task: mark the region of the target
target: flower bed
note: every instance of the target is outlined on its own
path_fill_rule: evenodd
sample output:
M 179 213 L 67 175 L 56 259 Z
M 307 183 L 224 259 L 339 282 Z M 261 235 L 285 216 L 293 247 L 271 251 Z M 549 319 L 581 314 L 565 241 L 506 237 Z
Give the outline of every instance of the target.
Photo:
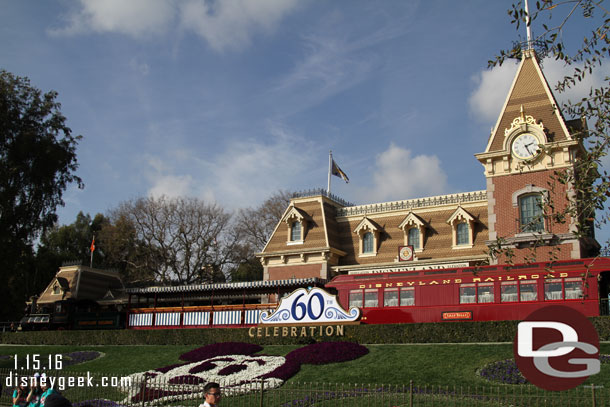
M 506 359 L 506 360 L 489 363 L 478 371 L 478 374 L 483 378 L 490 381 L 506 384 L 524 384 L 528 383 L 527 379 L 522 375 L 513 359 Z M 599 355 L 600 363 L 610 363 L 610 355 L 606 354 Z
M 76 351 L 62 354 L 62 358 L 63 368 L 93 360 L 103 356 L 102 352 L 92 351 Z
M 368 353 L 368 349 L 355 343 L 341 342 L 318 343 L 297 349 L 284 356 L 253 355 L 263 348 L 252 344 L 229 342 L 210 345 L 195 349 L 180 356 L 185 362 L 130 375 L 135 386 L 121 389 L 127 393 L 127 397 L 120 403 L 127 404 L 143 401 L 147 404 L 165 403 L 180 400 L 204 397 L 203 386 L 209 382 L 217 382 L 221 384 L 224 393 L 229 394 L 247 393 L 255 389 L 259 390 L 262 382 L 265 388 L 275 388 L 280 386 L 289 378 L 298 372 L 302 364 L 323 364 L 341 362 L 355 359 Z

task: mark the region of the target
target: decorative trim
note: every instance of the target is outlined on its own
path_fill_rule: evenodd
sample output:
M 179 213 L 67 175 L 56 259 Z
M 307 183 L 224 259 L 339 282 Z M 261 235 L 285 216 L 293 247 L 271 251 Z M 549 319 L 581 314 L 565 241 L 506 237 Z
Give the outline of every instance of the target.
M 409 245 L 408 237 L 408 233 L 410 229 L 415 228 L 419 231 L 419 247 L 415 248 L 414 247 L 414 251 L 419 253 L 424 250 L 424 242 L 426 227 L 425 222 L 415 214 L 411 211 L 405 218 L 398 227 L 400 229 L 403 231 L 403 237 L 404 245 Z
M 451 225 L 452 229 L 452 249 L 465 249 L 474 247 L 474 224 L 476 219 L 463 208 L 460 205 L 454 212 L 451 217 L 446 222 Z M 462 223 L 466 223 L 468 227 L 469 244 L 457 244 L 457 225 Z
M 379 242 L 380 228 L 372 221 L 365 216 L 358 225 L 354 231 L 354 233 L 358 235 L 359 239 L 359 257 L 373 257 L 377 255 Z M 364 237 L 368 232 L 372 233 L 373 237 L 373 253 L 364 253 Z
M 520 196 L 527 194 L 535 193 L 539 193 L 544 201 L 548 201 L 548 190 L 544 188 L 538 187 L 532 184 L 528 184 L 523 188 L 514 192 L 511 197 L 512 207 L 518 207 L 518 200 Z
M 407 200 L 387 202 L 381 203 L 340 208 L 337 209 L 337 217 L 344 217 L 362 215 L 377 214 L 386 212 L 410 210 L 426 208 L 431 208 L 458 204 L 475 203 L 485 202 L 487 198 L 487 191 L 484 190 L 470 192 L 430 197 Z

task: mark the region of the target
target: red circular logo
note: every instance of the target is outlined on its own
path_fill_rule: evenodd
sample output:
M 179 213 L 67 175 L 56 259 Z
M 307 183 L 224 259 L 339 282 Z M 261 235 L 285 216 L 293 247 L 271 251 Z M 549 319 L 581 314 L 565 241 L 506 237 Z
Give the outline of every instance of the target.
M 582 313 L 565 306 L 555 305 L 545 307 L 533 312 L 523 321 L 519 323 L 518 330 L 513 347 L 516 363 L 520 371 L 529 382 L 543 389 L 555 391 L 571 389 L 581 384 L 591 375 L 599 372 L 599 337 L 593 325 Z

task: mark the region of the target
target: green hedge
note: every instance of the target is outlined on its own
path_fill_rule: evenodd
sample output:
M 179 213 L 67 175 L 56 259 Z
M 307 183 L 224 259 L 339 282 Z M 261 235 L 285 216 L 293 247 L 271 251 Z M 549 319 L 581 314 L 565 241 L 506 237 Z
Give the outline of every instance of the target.
M 460 322 L 412 324 L 370 325 L 345 325 L 343 336 L 319 336 L 319 327 L 315 329 L 315 336 L 301 336 L 299 327 L 296 337 L 282 337 L 280 327 L 278 336 L 273 336 L 273 328 L 267 328 L 267 337 L 263 327 L 261 337 L 256 336 L 256 327 L 251 331 L 247 328 L 176 329 L 160 330 L 119 330 L 97 331 L 57 331 L 0 333 L 0 344 L 53 345 L 203 345 L 213 343 L 234 341 L 256 343 L 263 345 L 282 344 L 302 344 L 320 341 L 346 340 L 366 344 L 429 343 L 513 342 L 518 321 L 490 321 L 488 322 Z M 596 317 L 591 319 L 599 334 L 601 340 L 610 340 L 610 317 Z M 252 338 L 249 333 L 255 334 Z

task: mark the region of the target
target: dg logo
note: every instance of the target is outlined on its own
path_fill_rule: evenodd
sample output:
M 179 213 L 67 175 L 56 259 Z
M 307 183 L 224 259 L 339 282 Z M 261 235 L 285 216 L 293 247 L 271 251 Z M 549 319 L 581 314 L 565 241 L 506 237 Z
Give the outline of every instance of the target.
M 529 382 L 543 389 L 555 391 L 571 389 L 583 383 L 589 376 L 599 373 L 600 369 L 599 352 L 599 337 L 593 325 L 583 314 L 571 308 L 557 305 L 544 307 L 530 314 L 524 321 L 519 323 L 513 348 L 516 362 L 520 371 Z

